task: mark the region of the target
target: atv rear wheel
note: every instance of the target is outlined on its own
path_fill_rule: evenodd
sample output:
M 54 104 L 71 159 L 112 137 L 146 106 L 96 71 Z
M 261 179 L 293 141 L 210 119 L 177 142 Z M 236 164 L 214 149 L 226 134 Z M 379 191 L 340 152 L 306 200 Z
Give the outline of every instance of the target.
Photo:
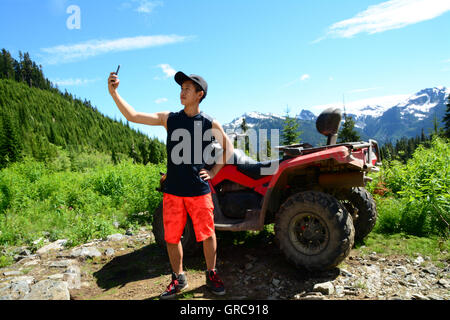
M 371 194 L 363 187 L 355 187 L 353 188 L 344 190 L 340 192 L 338 198 L 347 209 L 352 216 L 355 230 L 355 242 L 360 242 L 371 232 L 375 225 L 377 216 L 376 204 Z
M 201 244 L 196 241 L 195 233 L 193 227 L 192 222 L 188 214 L 186 224 L 181 240 L 182 245 L 183 249 L 183 254 L 186 256 L 193 256 L 199 253 L 201 248 Z M 153 229 L 152 231 L 155 237 L 156 242 L 162 249 L 166 250 L 166 242 L 164 238 L 163 212 L 163 203 L 162 201 L 154 212 L 152 227 Z
M 345 208 L 331 195 L 320 192 L 307 191 L 295 194 L 288 198 L 282 205 L 276 217 L 275 226 L 275 239 L 286 258 L 300 268 L 304 268 L 311 271 L 324 270 L 335 267 L 347 257 L 354 243 L 354 230 L 352 218 Z

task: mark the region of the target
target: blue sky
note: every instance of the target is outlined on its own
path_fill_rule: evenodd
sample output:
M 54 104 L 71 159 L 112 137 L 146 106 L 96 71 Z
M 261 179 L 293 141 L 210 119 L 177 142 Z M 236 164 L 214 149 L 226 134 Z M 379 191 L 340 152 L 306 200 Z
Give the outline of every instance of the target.
M 32 59 L 43 65 L 45 75 L 62 90 L 66 89 L 77 96 L 89 99 L 103 114 L 126 121 L 107 92 L 106 77 L 121 63 L 119 93 L 139 112 L 180 111 L 179 87 L 173 80 L 173 73 L 178 70 L 201 75 L 210 83 L 208 96 L 201 105 L 201 109 L 224 124 L 246 112 L 255 111 L 283 114 L 288 106 L 293 116 L 305 108 L 317 112 L 316 106 L 342 102 L 343 94 L 347 102 L 403 94 L 412 94 L 424 88 L 439 86 L 450 87 L 450 0 L 323 0 L 319 1 L 299 0 L 268 1 L 264 0 L 194 0 L 190 1 L 172 0 L 151 1 L 147 0 L 78 0 L 0 0 L 0 47 L 8 49 L 17 60 L 19 51 L 30 53 Z M 165 129 L 131 124 L 134 128 L 165 141 Z

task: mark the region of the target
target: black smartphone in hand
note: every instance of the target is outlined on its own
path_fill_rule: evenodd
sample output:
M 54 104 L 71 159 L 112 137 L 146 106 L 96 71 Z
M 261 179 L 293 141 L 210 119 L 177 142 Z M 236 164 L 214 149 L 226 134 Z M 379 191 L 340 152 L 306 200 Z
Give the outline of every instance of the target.
M 115 73 L 117 76 L 120 69 L 121 65 L 118 65 L 117 71 Z

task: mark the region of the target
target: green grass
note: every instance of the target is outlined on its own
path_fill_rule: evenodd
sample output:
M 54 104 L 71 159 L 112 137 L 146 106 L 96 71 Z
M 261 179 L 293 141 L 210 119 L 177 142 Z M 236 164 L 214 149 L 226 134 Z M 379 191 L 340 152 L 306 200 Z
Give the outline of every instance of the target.
M 96 161 L 88 162 L 73 172 L 69 166 L 56 166 L 52 163 L 44 163 L 29 159 L 22 161 L 0 171 L 0 249 L 22 245 L 33 246 L 33 241 L 42 238 L 52 241 L 59 239 L 67 239 L 72 247 L 96 238 L 104 238 L 111 234 L 151 224 L 153 212 L 163 197 L 155 188 L 159 185 L 160 171 L 165 171 L 165 165 L 147 165 L 133 164 L 131 160 L 124 161 L 117 165 L 108 162 Z M 7 258 L 1 258 L 0 265 L 7 264 Z M 35 250 L 44 244 L 37 244 Z
M 365 240 L 363 245 L 358 245 L 354 248 L 362 253 L 362 255 L 367 255 L 373 252 L 386 256 L 395 255 L 405 255 L 414 258 L 420 255 L 423 257 L 429 257 L 433 262 L 450 261 L 450 240 L 437 237 L 420 237 L 403 234 L 395 234 L 389 235 L 372 232 Z
M 0 268 L 3 268 L 13 264 L 14 262 L 14 260 L 12 256 L 8 255 L 1 255 L 0 253 Z

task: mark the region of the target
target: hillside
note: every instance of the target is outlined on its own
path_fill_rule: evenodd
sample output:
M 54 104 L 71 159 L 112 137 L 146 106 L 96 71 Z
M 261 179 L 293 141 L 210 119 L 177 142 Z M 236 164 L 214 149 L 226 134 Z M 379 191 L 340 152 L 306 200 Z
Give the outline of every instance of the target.
M 0 155 L 4 162 L 6 157 L 11 157 L 12 148 L 19 151 L 21 157 L 28 156 L 44 161 L 56 156 L 58 147 L 76 152 L 84 151 L 88 152 L 95 151 L 113 156 L 118 160 L 121 157 L 132 157 L 136 163 L 158 163 L 165 160 L 165 145 L 155 138 L 151 139 L 147 136 L 130 128 L 128 124 L 116 121 L 102 114 L 87 101 L 73 98 L 70 94 L 30 87 L 26 83 L 5 79 L 0 79 Z
M 66 91 L 62 92 L 50 81 L 45 77 L 42 66 L 35 63 L 27 52 L 23 53 L 19 51 L 19 60 L 14 59 L 6 49 L 2 49 L 0 53 L 0 169 L 27 156 L 40 161 L 48 161 L 58 156 L 58 149 L 68 150 L 70 154 L 83 152 L 90 153 L 102 153 L 111 156 L 111 160 L 116 163 L 125 158 L 132 158 L 134 163 L 158 163 L 165 162 L 166 156 L 165 145 L 156 138 L 150 138 L 142 133 L 130 128 L 128 123 L 119 122 L 100 113 L 88 100 L 77 98 Z

